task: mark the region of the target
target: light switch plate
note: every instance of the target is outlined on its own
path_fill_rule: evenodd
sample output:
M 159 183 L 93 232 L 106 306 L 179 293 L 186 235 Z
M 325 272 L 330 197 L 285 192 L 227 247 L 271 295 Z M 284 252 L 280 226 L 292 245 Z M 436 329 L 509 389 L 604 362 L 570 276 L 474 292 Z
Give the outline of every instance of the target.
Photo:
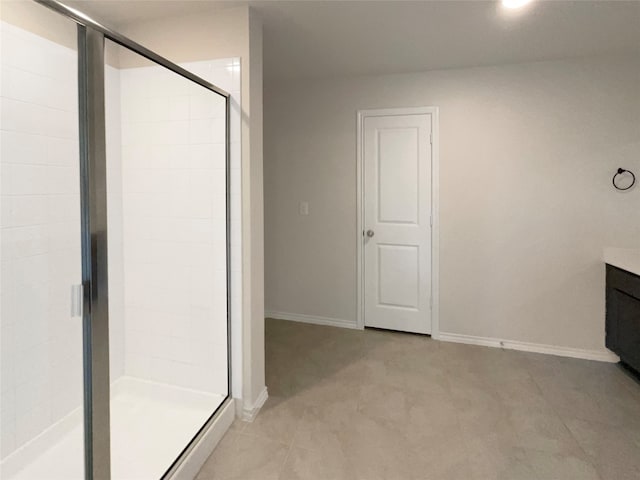
M 305 216 L 309 214 L 309 203 L 305 201 L 303 201 L 299 203 L 299 214 L 301 215 L 305 215 Z

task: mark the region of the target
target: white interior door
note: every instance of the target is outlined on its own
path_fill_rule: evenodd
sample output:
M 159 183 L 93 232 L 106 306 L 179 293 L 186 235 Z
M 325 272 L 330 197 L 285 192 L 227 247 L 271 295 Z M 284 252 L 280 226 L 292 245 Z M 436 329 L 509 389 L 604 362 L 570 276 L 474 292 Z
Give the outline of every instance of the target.
M 431 333 L 431 261 L 432 147 L 431 143 L 432 115 L 426 114 L 366 116 L 363 123 L 364 213 L 363 229 L 364 255 L 364 326 L 419 333 Z

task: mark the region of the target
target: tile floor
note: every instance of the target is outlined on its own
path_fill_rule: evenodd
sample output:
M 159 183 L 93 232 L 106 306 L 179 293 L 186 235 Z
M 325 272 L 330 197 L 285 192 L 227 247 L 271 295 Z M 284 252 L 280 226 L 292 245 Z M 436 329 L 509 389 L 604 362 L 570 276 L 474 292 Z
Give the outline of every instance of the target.
M 266 328 L 266 369 L 270 397 L 253 424 L 237 421 L 199 473 L 198 480 L 291 480 L 296 479 L 341 480 L 416 479 L 503 480 L 623 480 L 640 479 L 640 384 L 617 365 L 434 341 L 428 337 L 371 330 L 357 331 L 267 319 Z

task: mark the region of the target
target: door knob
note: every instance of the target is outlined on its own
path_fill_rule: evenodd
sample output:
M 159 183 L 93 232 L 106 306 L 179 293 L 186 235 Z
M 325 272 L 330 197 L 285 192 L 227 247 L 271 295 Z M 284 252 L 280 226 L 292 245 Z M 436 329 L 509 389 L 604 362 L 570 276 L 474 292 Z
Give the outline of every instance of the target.
M 370 238 L 374 236 L 375 234 L 376 233 L 372 230 L 367 230 L 366 235 Z

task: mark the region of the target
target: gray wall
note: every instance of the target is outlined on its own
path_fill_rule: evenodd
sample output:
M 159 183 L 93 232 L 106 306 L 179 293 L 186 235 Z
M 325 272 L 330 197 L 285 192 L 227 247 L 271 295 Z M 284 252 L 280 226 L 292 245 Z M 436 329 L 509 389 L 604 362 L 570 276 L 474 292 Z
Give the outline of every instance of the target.
M 604 347 L 604 267 L 601 260 L 603 246 L 640 247 L 640 188 L 624 194 L 614 191 L 609 180 L 619 165 L 640 172 L 640 60 L 637 56 L 547 62 L 387 76 L 349 78 L 273 85 L 265 88 L 265 226 L 266 311 L 324 317 L 347 323 L 356 319 L 356 110 L 411 106 L 438 106 L 440 110 L 440 328 L 443 332 L 603 351 Z M 298 201 L 309 200 L 310 216 L 298 216 Z

